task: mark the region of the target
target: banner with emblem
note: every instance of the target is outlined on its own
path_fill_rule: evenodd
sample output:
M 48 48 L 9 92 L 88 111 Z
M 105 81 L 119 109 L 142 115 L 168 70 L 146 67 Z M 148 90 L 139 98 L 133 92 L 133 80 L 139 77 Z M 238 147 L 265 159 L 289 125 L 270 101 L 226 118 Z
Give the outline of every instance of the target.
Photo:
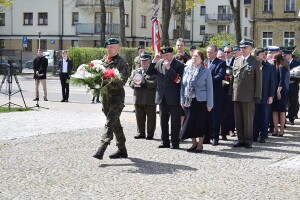
M 160 34 L 159 30 L 158 19 L 155 17 L 153 17 L 152 20 L 152 50 L 156 53 L 154 54 L 158 54 L 160 51 Z

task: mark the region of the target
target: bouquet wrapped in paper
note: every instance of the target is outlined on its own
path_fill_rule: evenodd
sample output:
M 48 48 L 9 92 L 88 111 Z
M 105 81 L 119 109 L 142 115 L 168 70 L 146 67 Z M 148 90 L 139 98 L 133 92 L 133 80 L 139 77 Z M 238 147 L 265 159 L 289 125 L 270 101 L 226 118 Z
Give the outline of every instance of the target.
M 83 64 L 79 66 L 75 74 L 71 76 L 70 80 L 70 84 L 87 86 L 88 88 L 88 92 L 92 90 L 93 94 L 94 95 L 101 94 L 102 96 L 108 94 L 108 86 L 115 82 L 117 82 L 121 80 L 120 74 L 118 70 L 114 68 L 105 68 L 101 60 L 94 60 L 87 64 Z
M 230 82 L 232 74 L 232 69 L 231 68 L 227 68 L 226 71 L 225 78 L 222 82 L 223 85 L 228 85 Z

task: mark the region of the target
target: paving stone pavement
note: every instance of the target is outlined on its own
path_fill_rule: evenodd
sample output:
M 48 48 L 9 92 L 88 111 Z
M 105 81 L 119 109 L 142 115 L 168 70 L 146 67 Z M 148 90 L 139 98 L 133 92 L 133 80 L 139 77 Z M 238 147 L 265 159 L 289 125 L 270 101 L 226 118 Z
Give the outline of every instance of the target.
M 182 142 L 180 150 L 162 149 L 156 148 L 160 143 L 160 128 L 158 122 L 154 141 L 132 139 L 136 132 L 136 123 L 132 105 L 126 105 L 121 116 L 121 120 L 127 140 L 128 159 L 111 160 L 107 156 L 116 150 L 115 141 L 109 146 L 102 161 L 92 158 L 99 145 L 100 137 L 105 121 L 100 104 L 65 103 L 51 102 L 42 102 L 50 110 L 38 109 L 28 112 L 0 113 L 0 199 L 6 200 L 29 199 L 133 199 L 254 199 L 281 199 L 296 200 L 300 199 L 299 191 L 300 185 L 300 127 L 300 121 L 296 120 L 296 126 L 287 125 L 286 133 L 283 138 L 270 137 L 265 144 L 254 143 L 254 148 L 248 150 L 243 148 L 235 149 L 231 147 L 236 141 L 236 137 L 229 137 L 228 141 L 221 141 L 219 146 L 204 145 L 203 153 L 189 153 L 185 151 L 191 144 L 189 140 Z

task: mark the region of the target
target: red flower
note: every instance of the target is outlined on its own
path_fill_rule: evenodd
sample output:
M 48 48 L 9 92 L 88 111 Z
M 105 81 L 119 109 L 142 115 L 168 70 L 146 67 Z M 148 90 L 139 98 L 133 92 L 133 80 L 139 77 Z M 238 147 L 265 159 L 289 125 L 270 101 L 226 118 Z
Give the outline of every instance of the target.
M 110 68 L 106 69 L 106 70 L 103 74 L 103 79 L 105 79 L 109 77 L 114 78 L 114 74 L 115 76 L 114 71 L 114 70 Z
M 90 63 L 89 65 L 90 67 L 94 67 L 94 63 Z
M 207 64 L 204 62 L 202 63 L 205 68 L 207 67 Z

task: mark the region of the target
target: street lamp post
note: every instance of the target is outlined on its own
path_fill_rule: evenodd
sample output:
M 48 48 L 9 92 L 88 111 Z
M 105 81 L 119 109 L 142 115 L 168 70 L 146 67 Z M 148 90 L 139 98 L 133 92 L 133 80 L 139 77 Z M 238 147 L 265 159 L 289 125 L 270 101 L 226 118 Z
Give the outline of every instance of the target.
M 147 44 L 146 39 L 147 41 L 147 37 L 148 36 L 144 35 L 144 47 L 145 49 L 147 45 L 145 44 Z
M 41 35 L 41 31 L 36 32 L 38 33 L 38 49 L 40 49 L 40 41 Z

